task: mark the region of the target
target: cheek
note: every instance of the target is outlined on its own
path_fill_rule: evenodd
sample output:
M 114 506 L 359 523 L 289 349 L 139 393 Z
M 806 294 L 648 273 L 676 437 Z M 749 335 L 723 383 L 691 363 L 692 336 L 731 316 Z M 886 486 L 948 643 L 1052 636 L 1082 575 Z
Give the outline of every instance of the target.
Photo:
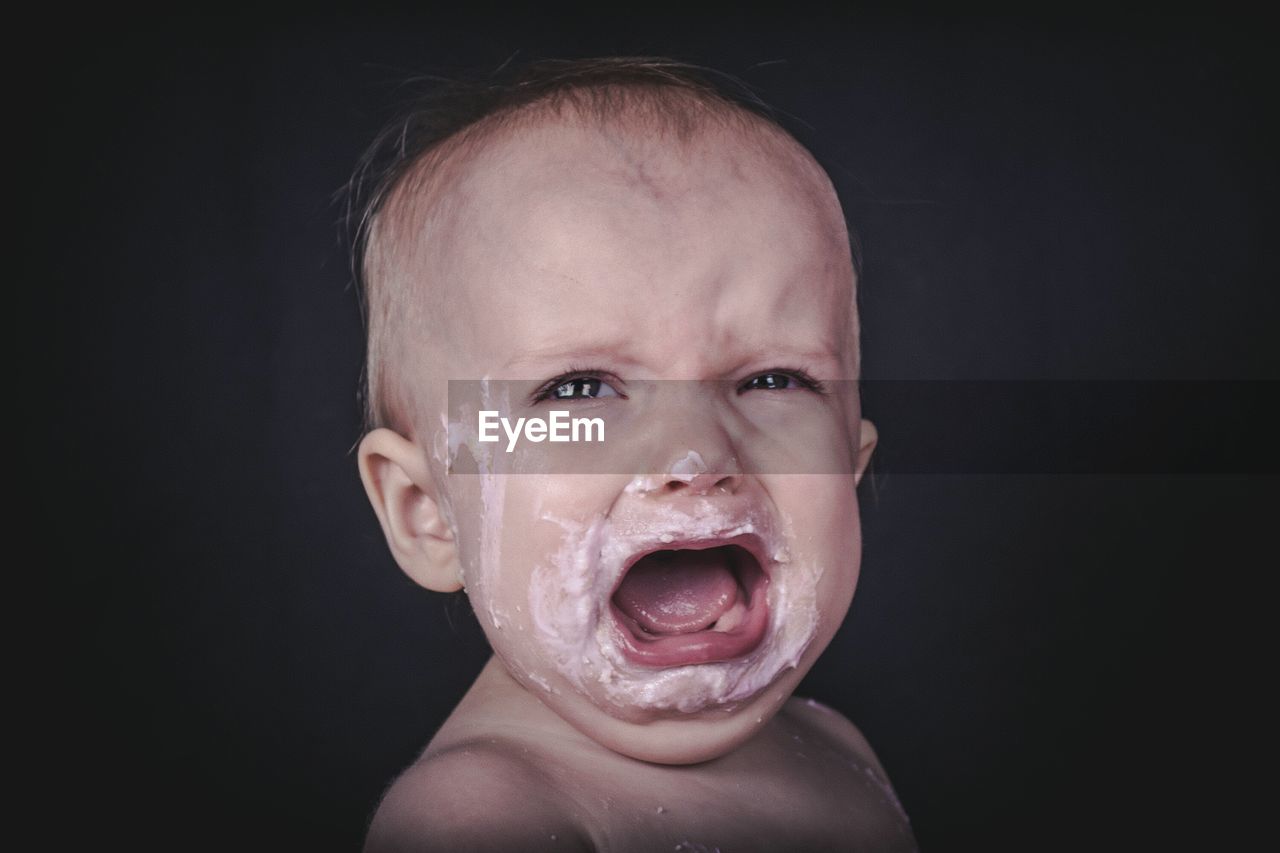
M 481 506 L 478 476 L 450 475 L 448 479 L 448 499 L 449 513 L 453 520 L 453 529 L 459 558 L 468 588 L 474 584 L 478 570 L 483 528 L 486 522 Z
M 529 597 L 554 592 L 564 572 L 558 570 L 557 556 L 565 544 L 566 530 L 584 526 L 607 511 L 610 502 L 599 498 L 599 477 L 551 477 L 532 475 L 454 475 L 464 482 L 455 505 L 460 519 L 461 554 L 469 597 L 495 648 L 510 641 L 512 633 L 532 633 Z
M 558 635 L 574 635 L 590 630 L 592 621 L 588 613 L 576 613 L 595 597 L 575 588 L 592 577 L 585 558 L 599 548 L 590 531 L 598 531 L 611 504 L 609 493 L 600 491 L 605 478 L 594 476 L 548 476 L 520 475 L 507 477 L 500 545 L 501 563 L 496 570 L 487 566 L 481 574 L 488 579 L 485 610 L 492 613 L 491 624 L 483 625 L 491 645 L 513 676 L 529 689 L 544 695 L 555 695 L 571 688 L 563 681 L 565 661 L 563 643 L 548 633 L 548 613 L 561 617 L 552 621 Z
M 487 474 L 452 474 L 450 478 L 450 495 L 454 515 L 457 521 L 457 547 L 466 591 L 478 619 L 495 649 L 501 641 L 501 633 L 513 627 L 518 613 L 511 606 L 510 590 L 516 581 L 511 570 L 519 568 L 513 559 L 520 555 L 518 526 L 522 515 L 520 494 L 509 477 Z
M 822 569 L 821 585 L 825 592 L 824 603 L 835 606 L 851 596 L 856 583 L 861 561 L 862 541 L 859 511 L 853 477 L 845 475 L 791 476 L 785 487 L 785 497 L 779 496 L 779 504 L 792 519 L 797 551 Z

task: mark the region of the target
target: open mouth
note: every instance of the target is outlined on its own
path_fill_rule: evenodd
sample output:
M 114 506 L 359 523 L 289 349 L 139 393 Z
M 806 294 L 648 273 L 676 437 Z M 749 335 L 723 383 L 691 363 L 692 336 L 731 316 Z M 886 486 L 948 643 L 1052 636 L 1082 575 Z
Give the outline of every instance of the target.
M 658 668 L 732 660 L 754 651 L 765 637 L 769 613 L 765 592 L 770 581 L 752 542 L 741 536 L 738 541 L 717 540 L 674 544 L 633 557 L 611 597 L 611 609 L 621 632 L 623 654 L 634 663 Z

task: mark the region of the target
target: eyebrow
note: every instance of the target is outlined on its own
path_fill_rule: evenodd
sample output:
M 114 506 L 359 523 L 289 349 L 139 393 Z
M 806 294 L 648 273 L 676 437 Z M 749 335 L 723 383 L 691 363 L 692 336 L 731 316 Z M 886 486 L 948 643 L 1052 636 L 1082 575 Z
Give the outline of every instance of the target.
M 554 343 L 544 347 L 537 348 L 521 353 L 504 364 L 503 369 L 509 371 L 520 368 L 542 367 L 549 363 L 565 365 L 603 359 L 629 366 L 637 366 L 639 362 L 623 353 L 618 345 L 605 342 L 565 347 Z
M 582 367 L 591 367 L 593 361 L 608 359 L 613 366 L 634 368 L 641 365 L 641 361 L 630 356 L 617 344 L 602 342 L 562 348 L 555 344 L 522 353 L 509 360 L 503 367 L 504 372 L 522 369 L 545 368 L 551 363 L 557 366 L 551 369 L 560 369 L 572 364 Z M 786 361 L 806 362 L 836 368 L 840 365 L 841 359 L 835 348 L 801 349 L 785 346 L 769 347 L 756 348 L 747 358 L 740 358 L 729 372 L 735 372 L 750 362 L 758 359 L 761 353 L 768 353 L 779 362 L 776 366 L 799 366 L 794 364 L 784 365 Z

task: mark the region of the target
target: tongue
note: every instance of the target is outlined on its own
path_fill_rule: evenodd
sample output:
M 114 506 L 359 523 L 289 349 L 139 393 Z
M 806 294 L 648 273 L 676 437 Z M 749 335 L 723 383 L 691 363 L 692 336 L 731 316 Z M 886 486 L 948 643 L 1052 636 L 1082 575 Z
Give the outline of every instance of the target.
M 614 600 L 618 607 L 646 631 L 655 634 L 674 634 L 705 630 L 730 608 L 738 599 L 738 586 L 731 568 L 727 551 L 723 548 L 697 550 L 661 551 L 642 558 L 630 569 L 616 592 Z

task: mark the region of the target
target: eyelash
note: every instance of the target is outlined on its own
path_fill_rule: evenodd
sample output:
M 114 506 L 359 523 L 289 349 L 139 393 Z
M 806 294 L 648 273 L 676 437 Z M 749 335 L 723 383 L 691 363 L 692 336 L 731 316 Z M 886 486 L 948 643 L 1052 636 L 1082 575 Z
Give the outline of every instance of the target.
M 811 374 L 805 369 L 796 367 L 778 367 L 766 370 L 749 377 L 743 384 L 766 375 L 785 375 L 797 381 L 803 388 L 825 396 L 828 392 L 826 385 L 819 380 L 813 378 Z
M 559 387 L 576 379 L 593 379 L 609 383 L 617 391 L 620 398 L 626 399 L 626 395 L 615 387 L 621 384 L 620 380 L 610 372 L 604 370 L 588 367 L 571 367 L 568 371 L 544 383 L 529 396 L 531 404 L 553 399 L 552 395 Z
M 594 379 L 611 384 L 620 398 L 626 399 L 626 395 L 615 386 L 622 384 L 618 378 L 608 371 L 589 367 L 573 368 L 544 383 L 529 396 L 531 404 L 553 399 L 552 395 L 560 387 L 574 380 L 581 379 Z M 813 378 L 810 373 L 802 368 L 788 367 L 778 367 L 769 369 L 753 375 L 743 382 L 742 386 L 765 375 L 784 375 L 796 381 L 803 388 L 824 396 L 829 392 L 824 383 Z M 743 388 L 739 385 L 738 393 L 743 393 Z M 783 390 L 781 389 L 760 389 L 764 390 Z

